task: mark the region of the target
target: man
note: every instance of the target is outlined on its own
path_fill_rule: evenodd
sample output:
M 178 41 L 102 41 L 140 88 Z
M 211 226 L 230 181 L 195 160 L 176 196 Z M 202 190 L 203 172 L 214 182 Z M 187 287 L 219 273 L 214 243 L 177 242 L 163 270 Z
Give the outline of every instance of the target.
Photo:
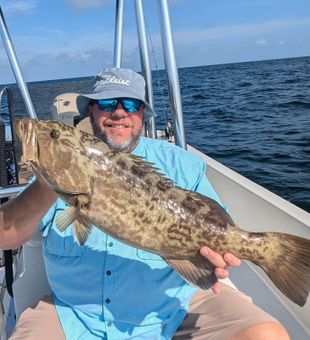
M 107 235 L 94 227 L 84 246 L 78 246 L 70 226 L 62 234 L 55 226 L 55 216 L 58 211 L 66 209 L 66 204 L 55 195 L 41 180 L 37 180 L 17 198 L 1 208 L 0 221 L 0 248 L 15 247 L 29 239 L 39 227 L 43 236 L 43 251 L 48 278 L 53 294 L 53 300 L 43 300 L 33 309 L 26 310 L 21 317 L 11 339 L 69 339 L 171 339 L 173 335 L 177 339 L 288 339 L 287 333 L 277 321 L 256 307 L 242 294 L 224 285 L 216 284 L 210 292 L 196 293 L 196 289 L 187 284 L 180 276 L 157 255 L 131 247 Z M 165 176 L 173 180 L 177 185 L 209 196 L 219 201 L 218 197 L 205 176 L 205 163 L 199 158 L 171 144 L 142 137 L 143 121 L 154 112 L 145 100 L 145 85 L 143 77 L 129 69 L 107 69 L 98 75 L 93 93 L 78 96 L 77 106 L 81 114 L 88 114 L 93 132 L 113 149 L 138 155 L 155 164 Z M 218 278 L 227 278 L 227 266 L 238 265 L 240 261 L 231 254 L 220 255 L 203 246 L 201 253 L 217 267 L 215 271 Z M 190 312 L 186 315 L 190 304 Z

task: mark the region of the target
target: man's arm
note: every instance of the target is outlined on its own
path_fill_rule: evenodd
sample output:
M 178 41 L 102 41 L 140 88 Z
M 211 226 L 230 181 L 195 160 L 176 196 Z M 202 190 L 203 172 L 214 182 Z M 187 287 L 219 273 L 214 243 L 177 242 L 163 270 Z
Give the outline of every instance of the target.
M 15 198 L 5 203 L 4 205 L 0 206 L 0 249 L 11 249 L 17 247 L 30 239 L 35 234 L 38 229 L 38 225 L 40 221 L 57 198 L 57 195 L 40 179 L 36 179 L 31 185 Z

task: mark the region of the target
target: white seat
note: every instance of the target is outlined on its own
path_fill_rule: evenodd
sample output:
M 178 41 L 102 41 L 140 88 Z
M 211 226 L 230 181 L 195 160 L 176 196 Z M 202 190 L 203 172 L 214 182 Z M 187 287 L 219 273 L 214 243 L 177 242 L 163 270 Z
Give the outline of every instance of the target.
M 45 268 L 42 251 L 41 240 L 42 237 L 40 232 L 38 232 L 33 239 L 27 242 L 23 245 L 21 254 L 18 263 L 13 284 L 14 301 L 16 317 L 17 321 L 21 314 L 26 308 L 35 306 L 38 300 L 45 295 L 51 295 L 51 290 L 47 278 Z

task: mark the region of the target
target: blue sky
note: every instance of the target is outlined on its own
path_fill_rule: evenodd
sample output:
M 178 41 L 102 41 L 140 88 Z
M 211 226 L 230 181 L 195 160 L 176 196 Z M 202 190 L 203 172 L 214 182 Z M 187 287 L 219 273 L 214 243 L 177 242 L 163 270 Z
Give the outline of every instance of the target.
M 310 0 L 170 0 L 169 5 L 178 65 L 180 67 L 303 56 L 310 56 Z M 88 76 L 95 74 L 104 67 L 112 66 L 113 61 L 114 27 L 114 0 L 0 0 L 0 4 L 4 13 L 25 80 L 30 81 Z M 123 66 L 140 70 L 140 64 L 136 34 L 134 0 L 125 0 L 125 21 Z M 150 33 L 150 39 L 155 53 L 151 55 L 152 68 L 156 68 L 155 59 L 160 69 L 163 65 L 156 0 L 144 0 L 145 17 Z M 2 43 L 0 44 L 0 83 L 14 82 L 14 78 Z

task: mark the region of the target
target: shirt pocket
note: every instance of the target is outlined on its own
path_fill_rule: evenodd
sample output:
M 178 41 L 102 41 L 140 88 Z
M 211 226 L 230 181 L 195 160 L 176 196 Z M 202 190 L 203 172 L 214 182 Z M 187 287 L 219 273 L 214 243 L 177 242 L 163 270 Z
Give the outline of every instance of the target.
M 46 252 L 52 255 L 60 256 L 65 257 L 78 257 L 83 255 L 84 251 L 83 246 L 80 246 L 74 238 L 73 235 L 62 235 L 57 231 L 53 228 L 51 228 L 48 234 L 44 239 L 43 245 Z
M 50 226 L 45 229 L 43 233 L 43 247 L 46 252 L 50 255 L 65 257 L 78 257 L 83 255 L 84 251 L 84 247 L 79 245 L 74 236 L 72 228 L 70 225 L 64 232 L 60 232 L 57 228 L 55 224 L 55 218 L 50 222 Z

